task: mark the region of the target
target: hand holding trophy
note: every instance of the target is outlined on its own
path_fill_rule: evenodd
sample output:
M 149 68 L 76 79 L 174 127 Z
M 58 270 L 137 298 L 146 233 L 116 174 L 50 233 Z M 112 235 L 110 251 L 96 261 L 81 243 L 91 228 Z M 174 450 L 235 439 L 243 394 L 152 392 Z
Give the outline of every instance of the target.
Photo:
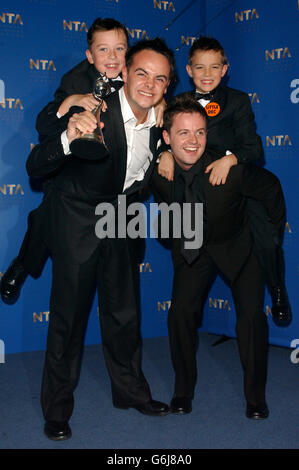
M 105 73 L 101 75 L 96 79 L 93 90 L 93 95 L 98 101 L 98 105 L 91 111 L 97 120 L 97 126 L 93 133 L 87 134 L 89 133 L 82 134 L 80 137 L 73 140 L 70 145 L 70 149 L 73 154 L 84 159 L 92 160 L 100 158 L 108 154 L 108 150 L 104 140 L 104 136 L 100 127 L 100 114 L 105 96 L 108 96 L 111 92 L 111 87 Z

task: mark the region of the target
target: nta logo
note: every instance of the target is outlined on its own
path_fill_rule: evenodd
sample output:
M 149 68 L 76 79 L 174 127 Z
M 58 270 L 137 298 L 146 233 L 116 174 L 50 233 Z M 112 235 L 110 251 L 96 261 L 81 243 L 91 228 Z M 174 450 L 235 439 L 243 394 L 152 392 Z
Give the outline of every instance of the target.
M 47 71 L 51 70 L 56 71 L 56 68 L 54 63 L 53 60 L 39 59 L 33 60 L 35 59 L 30 58 L 30 69 L 33 69 Z
M 148 35 L 146 31 L 146 30 L 139 29 L 135 28 L 129 29 L 127 26 L 127 31 L 130 37 L 134 39 L 148 39 Z
M 4 195 L 16 195 L 21 194 L 19 195 L 24 195 L 24 192 L 21 185 L 19 184 L 5 184 L 2 186 L 0 186 L 0 193 Z
M 240 13 L 236 12 L 235 15 L 235 22 L 237 23 L 239 21 L 243 22 L 244 20 L 247 21 L 253 20 L 254 18 L 258 19 L 259 17 L 257 10 L 254 8 L 255 9 L 250 10 L 252 9 L 241 11 Z
M 182 45 L 186 44 L 188 46 L 193 44 L 195 40 L 199 39 L 198 38 L 193 36 L 189 37 L 191 36 L 186 37 L 182 35 L 181 38 L 181 43 Z
M 256 103 L 260 103 L 260 100 L 256 92 L 252 93 L 248 93 L 249 96 L 252 104 Z
M 157 305 L 158 307 L 158 311 L 168 311 L 171 305 L 171 301 L 169 300 L 167 301 L 161 301 L 163 302 L 158 301 Z
M 291 54 L 287 46 L 283 48 L 282 47 L 280 48 L 273 49 L 270 51 L 266 50 L 265 53 L 265 58 L 268 62 L 269 57 L 272 60 L 279 59 L 277 60 L 283 59 L 287 57 L 290 58 L 291 56 Z
M 48 311 L 44 311 L 46 312 L 39 312 L 39 314 L 38 315 L 35 311 L 33 314 L 33 322 L 36 323 L 37 321 L 41 323 L 44 322 L 49 322 L 49 316 L 50 312 Z
M 85 22 L 75 21 L 71 21 L 63 20 L 63 29 L 65 30 L 67 29 L 71 31 L 76 31 L 83 32 L 81 31 L 87 32 L 89 31 Z
M 8 13 L 2 13 L 2 16 L 0 13 L 0 21 L 2 21 L 2 23 L 14 24 L 19 23 L 17 24 L 23 25 L 23 22 L 21 17 L 20 14 Z
M 217 309 L 226 309 L 230 311 L 231 309 L 228 300 L 214 298 L 209 298 L 209 307 L 211 307 Z
M 154 8 L 158 8 L 159 10 L 170 11 L 176 12 L 175 11 L 174 3 L 170 1 L 162 0 L 154 0 Z
M 292 144 L 290 139 L 288 135 L 275 135 L 271 137 L 269 136 L 266 137 L 266 145 L 270 147 L 270 143 L 273 146 L 283 146 L 287 145 L 291 146 Z

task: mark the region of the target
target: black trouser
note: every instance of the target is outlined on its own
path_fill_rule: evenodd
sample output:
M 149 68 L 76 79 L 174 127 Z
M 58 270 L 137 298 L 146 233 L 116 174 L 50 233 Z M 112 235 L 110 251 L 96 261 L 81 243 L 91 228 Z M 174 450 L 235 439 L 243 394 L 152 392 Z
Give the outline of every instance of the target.
M 201 322 L 202 307 L 215 274 L 216 266 L 208 253 L 204 249 L 199 258 L 192 265 L 188 265 L 181 256 L 176 256 L 175 261 L 172 300 L 168 318 L 168 325 L 172 360 L 175 373 L 175 395 L 193 397 L 197 374 L 196 358 L 197 342 L 197 330 Z M 236 310 L 236 331 L 240 357 L 244 373 L 244 391 L 246 400 L 252 404 L 257 404 L 265 400 L 266 372 L 267 366 L 268 328 L 266 316 L 263 311 L 264 284 L 261 269 L 254 254 L 252 253 L 231 288 Z
M 41 237 L 42 230 L 39 209 L 35 209 L 28 214 L 28 226 L 17 258 L 19 261 L 30 275 L 35 278 L 39 277 L 49 256 L 49 251 Z
M 130 406 L 144 403 L 151 399 L 150 390 L 141 370 L 141 345 L 137 267 L 132 250 L 133 241 L 128 239 L 104 239 L 99 242 L 99 246 L 86 262 L 80 265 L 53 256 L 53 281 L 50 306 L 50 316 L 46 356 L 42 386 L 41 403 L 45 419 L 56 421 L 68 421 L 73 411 L 74 401 L 73 393 L 78 380 L 86 326 L 95 286 L 98 290 L 101 330 L 104 355 L 112 386 L 113 404 L 120 406 Z
M 247 210 L 250 229 L 254 240 L 254 251 L 262 268 L 266 283 L 270 290 L 275 287 L 285 284 L 285 271 L 283 250 L 281 246 L 282 244 L 283 233 L 277 233 L 273 225 L 269 220 L 266 210 L 262 204 L 258 201 L 248 198 L 247 201 Z

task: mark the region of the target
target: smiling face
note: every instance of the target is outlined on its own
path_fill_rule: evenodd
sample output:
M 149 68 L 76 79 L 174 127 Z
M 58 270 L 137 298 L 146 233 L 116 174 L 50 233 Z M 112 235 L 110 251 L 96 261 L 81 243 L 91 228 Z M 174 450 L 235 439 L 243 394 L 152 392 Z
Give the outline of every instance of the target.
M 149 49 L 144 49 L 134 55 L 132 62 L 128 70 L 126 67 L 123 69 L 124 91 L 129 104 L 136 118 L 142 122 L 143 117 L 147 115 L 148 110 L 162 99 L 164 93 L 166 93 L 170 78 L 170 65 L 167 58 L 162 54 Z
M 86 49 L 86 56 L 89 62 L 101 73 L 106 73 L 108 78 L 116 78 L 122 70 L 125 64 L 125 56 L 127 48 L 127 41 L 124 31 L 117 29 L 113 29 L 108 31 L 96 31 L 93 35 L 93 40 L 90 49 Z
M 200 113 L 195 112 L 187 113 L 183 112 L 175 115 L 169 133 L 165 129 L 163 132 L 164 139 L 167 145 L 170 145 L 174 158 L 180 167 L 188 171 L 201 157 L 205 151 L 206 143 L 206 137 L 207 133 L 206 128 L 206 122 L 204 118 Z
M 197 90 L 202 93 L 207 93 L 212 91 L 218 86 L 226 72 L 228 67 L 226 64 L 223 64 L 223 58 L 221 52 L 212 50 L 196 50 L 193 55 L 191 65 L 187 65 L 186 67 L 188 75 L 192 78 Z

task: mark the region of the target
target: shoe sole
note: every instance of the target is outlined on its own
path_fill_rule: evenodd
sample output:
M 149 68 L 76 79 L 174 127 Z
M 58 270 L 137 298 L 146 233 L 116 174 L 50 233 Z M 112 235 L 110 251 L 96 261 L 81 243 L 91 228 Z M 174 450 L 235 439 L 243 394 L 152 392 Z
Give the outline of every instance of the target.
M 54 436 L 48 433 L 44 430 L 44 434 L 47 435 L 45 436 L 51 440 L 55 441 L 59 441 L 66 440 L 72 437 L 72 433 L 71 431 L 68 433 L 61 436 Z
M 150 416 L 157 417 L 161 417 L 169 415 L 171 412 L 170 410 L 168 411 L 156 413 L 146 412 L 140 410 L 136 408 L 133 409 L 135 409 L 139 412 L 145 415 Z
M 19 295 L 16 297 L 11 298 L 6 296 L 4 295 L 6 294 L 1 294 L 1 298 L 4 303 L 8 305 L 12 305 L 12 304 L 16 303 L 19 298 Z
M 145 415 L 150 416 L 155 416 L 160 417 L 166 416 L 171 413 L 171 410 L 163 412 L 156 413 L 146 412 L 141 410 L 136 407 L 128 407 L 116 405 L 113 405 L 115 408 L 124 410 L 133 409 L 134 409 L 139 412 Z
M 188 414 L 192 412 L 192 408 L 191 410 L 175 410 L 171 409 L 171 413 L 176 414 L 183 415 Z
M 251 416 L 247 414 L 246 413 L 246 417 L 253 420 L 263 420 L 268 418 L 269 414 L 262 416 L 257 416 L 255 415 Z

